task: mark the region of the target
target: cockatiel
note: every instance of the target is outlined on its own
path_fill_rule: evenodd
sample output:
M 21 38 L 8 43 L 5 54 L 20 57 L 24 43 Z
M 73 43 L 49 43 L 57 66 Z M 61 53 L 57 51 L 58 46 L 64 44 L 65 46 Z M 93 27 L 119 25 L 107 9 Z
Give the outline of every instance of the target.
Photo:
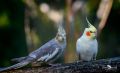
M 87 29 L 86 27 L 81 37 L 77 40 L 76 45 L 76 49 L 77 55 L 79 59 L 80 60 L 85 61 L 89 61 L 97 59 L 96 58 L 96 57 L 98 50 L 98 43 L 96 39 L 97 34 L 97 30 L 88 20 L 86 16 L 86 20 L 87 22 L 89 27 Z
M 61 26 L 63 25 L 59 25 L 58 29 L 58 33 L 57 33 L 56 37 L 51 40 L 36 50 L 32 52 L 27 56 L 13 59 L 17 61 L 20 62 L 16 64 L 9 67 L 8 67 L 1 69 L 0 70 L 0 71 L 4 71 L 7 70 L 20 68 L 27 65 L 31 63 L 42 61 L 48 63 L 49 64 L 50 62 L 50 64 L 54 62 L 56 60 L 61 56 L 63 55 L 64 51 L 64 50 L 66 47 L 66 33 L 63 27 Z

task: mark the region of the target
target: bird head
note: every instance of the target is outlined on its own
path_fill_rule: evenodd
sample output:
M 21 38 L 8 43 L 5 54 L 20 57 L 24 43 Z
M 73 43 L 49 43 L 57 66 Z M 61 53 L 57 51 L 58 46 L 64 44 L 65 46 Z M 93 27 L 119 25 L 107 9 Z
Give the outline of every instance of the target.
M 85 28 L 84 34 L 90 39 L 95 39 L 97 35 L 97 30 L 88 20 L 86 16 L 86 20 L 88 24 L 88 28 Z
M 58 30 L 58 34 L 57 32 L 56 39 L 60 42 L 64 42 L 66 39 L 66 33 L 62 25 L 59 25 Z

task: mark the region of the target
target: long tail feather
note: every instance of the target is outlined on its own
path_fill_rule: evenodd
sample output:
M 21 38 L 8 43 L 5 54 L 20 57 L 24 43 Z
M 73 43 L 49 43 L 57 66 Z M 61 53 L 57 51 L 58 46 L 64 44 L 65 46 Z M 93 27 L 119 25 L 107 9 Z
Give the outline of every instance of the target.
M 6 71 L 7 70 L 20 68 L 24 66 L 25 66 L 31 62 L 28 61 L 25 61 L 18 63 L 9 67 L 4 68 L 0 69 L 0 73 L 2 71 Z

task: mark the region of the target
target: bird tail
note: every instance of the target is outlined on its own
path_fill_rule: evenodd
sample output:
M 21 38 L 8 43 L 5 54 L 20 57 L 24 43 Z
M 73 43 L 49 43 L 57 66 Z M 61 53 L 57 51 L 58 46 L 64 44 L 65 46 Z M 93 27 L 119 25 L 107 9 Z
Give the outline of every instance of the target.
M 16 64 L 9 67 L 4 68 L 0 69 L 0 73 L 2 71 L 6 71 L 7 70 L 20 68 L 24 66 L 25 66 L 31 62 L 29 61 L 23 61 L 21 62 Z

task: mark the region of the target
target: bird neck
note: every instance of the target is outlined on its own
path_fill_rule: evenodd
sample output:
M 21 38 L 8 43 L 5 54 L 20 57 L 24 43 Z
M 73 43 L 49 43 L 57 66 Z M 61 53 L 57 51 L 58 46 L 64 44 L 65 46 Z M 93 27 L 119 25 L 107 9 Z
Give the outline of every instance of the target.
M 57 38 L 55 38 L 55 41 L 61 46 L 62 46 L 63 49 L 66 45 L 66 39 L 65 39 L 62 41 L 57 40 Z

